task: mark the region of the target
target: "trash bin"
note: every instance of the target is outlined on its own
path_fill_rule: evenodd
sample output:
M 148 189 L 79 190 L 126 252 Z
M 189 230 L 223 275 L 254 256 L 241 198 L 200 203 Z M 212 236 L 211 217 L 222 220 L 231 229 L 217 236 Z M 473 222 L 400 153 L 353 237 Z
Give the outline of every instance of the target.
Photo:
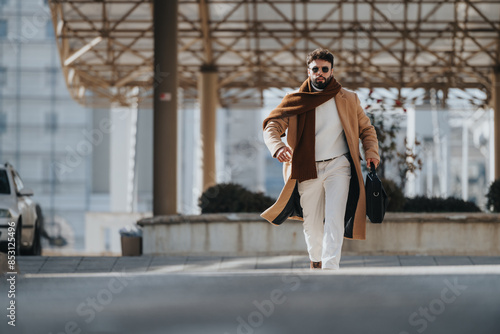
M 142 230 L 137 226 L 128 226 L 120 229 L 121 242 L 122 256 L 138 256 L 142 255 Z

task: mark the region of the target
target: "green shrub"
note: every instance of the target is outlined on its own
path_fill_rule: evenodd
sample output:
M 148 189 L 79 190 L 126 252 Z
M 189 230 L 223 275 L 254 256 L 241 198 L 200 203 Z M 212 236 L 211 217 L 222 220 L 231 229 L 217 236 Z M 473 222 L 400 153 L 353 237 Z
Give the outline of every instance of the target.
M 487 196 L 488 201 L 487 202 L 487 208 L 491 211 L 496 212 L 500 212 L 500 179 L 497 179 L 490 185 L 489 190 Z
M 405 198 L 401 189 L 394 181 L 387 179 L 381 179 L 384 188 L 388 197 L 389 202 L 388 204 L 387 211 L 395 212 L 402 211 L 405 203 Z
M 408 212 L 480 212 L 480 210 L 475 203 L 451 197 L 446 198 L 442 198 L 436 197 L 430 198 L 423 196 L 418 196 L 414 198 L 406 198 L 406 200 L 403 211 Z
M 206 190 L 199 199 L 198 203 L 203 213 L 245 212 L 263 212 L 276 201 L 260 192 L 252 192 L 237 184 L 231 183 L 222 183 L 211 187 Z

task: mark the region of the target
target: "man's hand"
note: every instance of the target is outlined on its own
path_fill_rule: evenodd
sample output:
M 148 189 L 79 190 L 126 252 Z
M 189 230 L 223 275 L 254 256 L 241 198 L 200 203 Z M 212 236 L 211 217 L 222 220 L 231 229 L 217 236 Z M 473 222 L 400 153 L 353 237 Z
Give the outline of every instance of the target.
M 375 167 L 376 168 L 377 168 L 379 164 L 379 160 L 371 158 L 367 158 L 369 159 L 366 159 L 366 161 L 368 168 L 371 168 L 371 164 L 373 161 L 373 163 Z
M 292 158 L 292 151 L 288 146 L 284 146 L 278 150 L 276 154 L 276 158 L 281 162 L 290 162 Z

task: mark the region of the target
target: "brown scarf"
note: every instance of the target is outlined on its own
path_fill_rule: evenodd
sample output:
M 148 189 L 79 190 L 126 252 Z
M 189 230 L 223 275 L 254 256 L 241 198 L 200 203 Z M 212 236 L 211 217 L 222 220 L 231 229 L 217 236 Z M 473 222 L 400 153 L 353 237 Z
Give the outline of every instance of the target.
M 269 115 L 263 122 L 263 128 L 265 128 L 268 122 L 273 119 L 287 117 L 296 115 L 298 117 L 296 145 L 293 152 L 292 159 L 292 167 L 291 178 L 296 179 L 300 182 L 311 179 L 317 178 L 317 174 L 315 162 L 315 108 L 334 97 L 335 97 L 342 87 L 333 77 L 323 91 L 313 91 L 310 79 L 309 77 L 300 87 L 299 92 L 286 95 L 278 106 Z

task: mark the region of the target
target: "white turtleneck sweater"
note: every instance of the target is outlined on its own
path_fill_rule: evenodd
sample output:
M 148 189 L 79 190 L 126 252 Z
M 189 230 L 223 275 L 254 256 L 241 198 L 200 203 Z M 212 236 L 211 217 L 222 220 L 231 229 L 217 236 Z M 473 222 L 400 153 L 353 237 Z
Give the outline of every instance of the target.
M 337 157 L 346 153 L 349 151 L 345 138 L 343 128 L 338 113 L 338 112 L 334 97 L 316 108 L 315 135 L 315 160 L 318 161 L 325 160 Z

